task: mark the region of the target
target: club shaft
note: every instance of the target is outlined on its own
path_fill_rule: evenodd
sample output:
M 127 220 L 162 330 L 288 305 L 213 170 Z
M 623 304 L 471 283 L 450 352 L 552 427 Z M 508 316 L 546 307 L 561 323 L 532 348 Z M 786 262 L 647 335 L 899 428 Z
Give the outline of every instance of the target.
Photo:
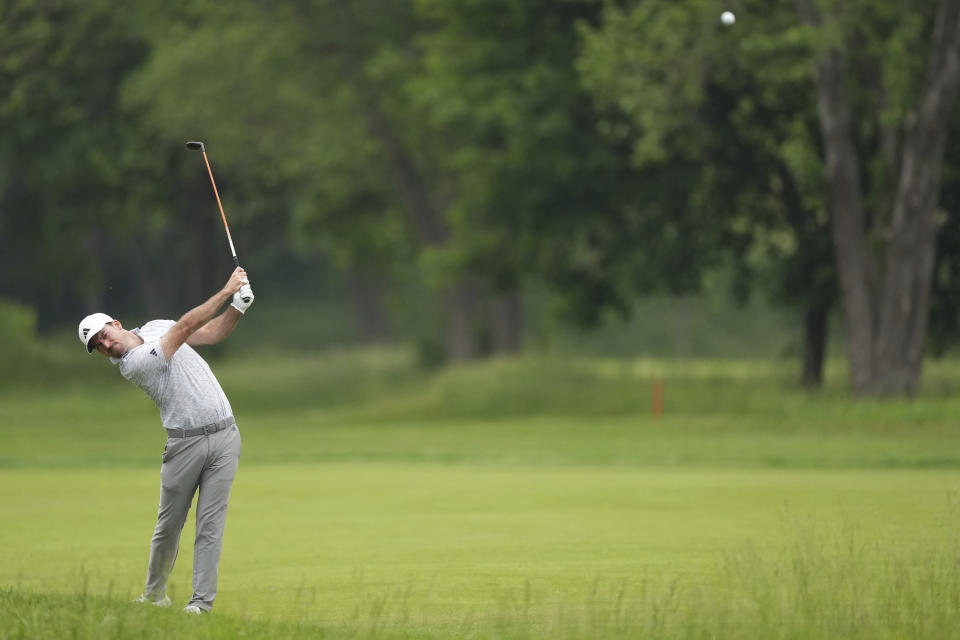
M 226 232 L 231 252 L 235 265 L 239 267 L 239 261 L 234 246 L 227 221 L 219 195 L 205 149 L 202 151 L 204 159 L 213 188 L 222 219 Z

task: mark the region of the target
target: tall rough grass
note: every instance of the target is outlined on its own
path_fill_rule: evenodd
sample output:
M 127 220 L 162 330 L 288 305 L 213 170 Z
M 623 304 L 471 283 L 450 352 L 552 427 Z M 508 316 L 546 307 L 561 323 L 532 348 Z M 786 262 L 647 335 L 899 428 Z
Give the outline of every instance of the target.
M 960 622 L 960 539 L 956 532 L 957 518 L 951 516 L 943 529 L 926 539 L 881 540 L 851 524 L 838 529 L 824 528 L 812 522 L 788 521 L 791 532 L 783 546 L 768 548 L 749 541 L 727 553 L 710 578 L 664 577 L 615 582 L 597 579 L 591 596 L 586 603 L 560 602 L 552 615 L 535 615 L 537 595 L 529 595 L 504 609 L 491 627 L 472 629 L 478 637 L 711 639 L 716 638 L 810 639 L 957 638 Z

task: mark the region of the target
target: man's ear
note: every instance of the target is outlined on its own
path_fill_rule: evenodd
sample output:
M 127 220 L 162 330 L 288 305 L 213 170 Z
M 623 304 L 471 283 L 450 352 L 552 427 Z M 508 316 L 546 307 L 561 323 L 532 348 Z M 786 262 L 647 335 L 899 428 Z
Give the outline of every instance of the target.
M 120 321 L 116 319 L 115 319 L 110 323 L 112 324 L 116 327 L 121 330 L 124 330 Z

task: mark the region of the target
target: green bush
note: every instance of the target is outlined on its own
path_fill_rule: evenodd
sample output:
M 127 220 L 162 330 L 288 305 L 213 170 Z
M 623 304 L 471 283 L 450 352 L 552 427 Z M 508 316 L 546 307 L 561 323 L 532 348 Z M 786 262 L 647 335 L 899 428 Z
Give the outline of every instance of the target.
M 8 299 L 0 299 L 0 373 L 0 389 L 16 387 L 40 387 L 49 388 L 66 384 L 73 384 L 84 378 L 101 378 L 111 367 L 94 367 L 92 360 L 85 355 L 72 329 L 41 336 L 38 331 L 36 310 Z
M 0 331 L 4 337 L 3 343 L 4 347 L 11 342 L 20 341 L 32 341 L 36 339 L 37 321 L 36 313 L 33 309 L 14 301 L 0 298 Z
M 0 358 L 0 381 L 15 377 L 18 372 L 29 362 L 37 347 L 37 320 L 36 313 L 33 309 L 11 300 L 0 299 Z

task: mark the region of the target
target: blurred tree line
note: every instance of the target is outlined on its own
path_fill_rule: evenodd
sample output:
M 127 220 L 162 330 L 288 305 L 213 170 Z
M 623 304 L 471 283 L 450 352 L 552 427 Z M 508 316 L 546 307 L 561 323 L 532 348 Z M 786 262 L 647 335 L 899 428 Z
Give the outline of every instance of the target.
M 916 386 L 925 352 L 943 353 L 958 337 L 960 160 L 956 95 L 960 78 L 960 0 L 908 4 L 898 0 L 738 0 L 725 8 L 710 0 L 294 0 L 272 3 L 147 0 L 123 6 L 98 0 L 0 0 L 0 294 L 36 307 L 44 327 L 72 324 L 85 311 L 108 309 L 163 315 L 202 301 L 224 278 L 231 263 L 202 158 L 183 149 L 184 140 L 204 138 L 241 260 L 264 293 L 293 296 L 335 285 L 350 293 L 362 339 L 385 339 L 392 331 L 388 300 L 397 292 L 428 291 L 431 302 L 423 339 L 435 339 L 439 358 L 460 361 L 522 349 L 523 293 L 533 287 L 549 290 L 569 322 L 589 328 L 610 312 L 627 314 L 639 294 L 697 292 L 709 271 L 732 271 L 730 295 L 740 300 L 760 294 L 797 313 L 803 327 L 803 381 L 820 383 L 829 315 L 839 305 L 844 315 L 853 390 L 862 394 L 909 394 Z M 736 26 L 719 24 L 723 8 L 737 11 Z

